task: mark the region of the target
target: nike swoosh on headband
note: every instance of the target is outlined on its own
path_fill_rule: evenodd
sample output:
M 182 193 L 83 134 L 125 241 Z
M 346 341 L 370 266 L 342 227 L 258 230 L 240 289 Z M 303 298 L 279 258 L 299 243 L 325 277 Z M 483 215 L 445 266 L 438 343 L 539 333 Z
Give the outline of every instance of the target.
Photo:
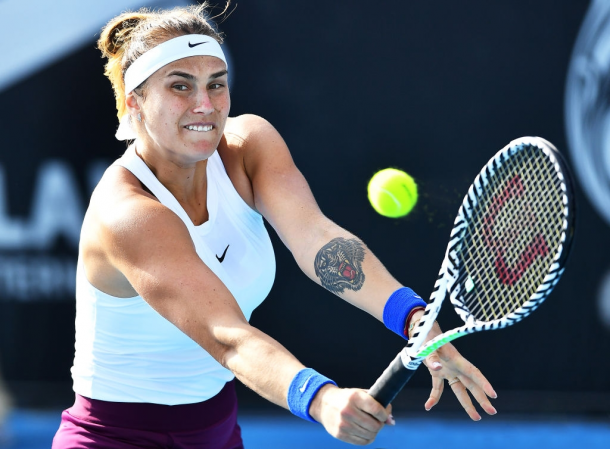
M 188 44 L 190 48 L 196 47 L 196 46 L 207 43 L 208 42 L 202 42 L 194 44 L 192 44 L 189 42 Z

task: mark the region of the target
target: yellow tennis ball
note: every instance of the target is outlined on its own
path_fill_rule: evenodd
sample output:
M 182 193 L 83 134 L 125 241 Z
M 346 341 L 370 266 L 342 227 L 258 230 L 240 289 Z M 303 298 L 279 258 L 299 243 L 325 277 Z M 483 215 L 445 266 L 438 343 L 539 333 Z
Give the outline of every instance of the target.
M 392 218 L 397 218 L 405 216 L 412 210 L 416 203 L 418 198 L 417 185 L 412 177 L 403 171 L 391 168 L 387 168 L 376 173 L 369 182 L 368 187 L 368 197 L 371 204 L 378 213 L 384 216 Z

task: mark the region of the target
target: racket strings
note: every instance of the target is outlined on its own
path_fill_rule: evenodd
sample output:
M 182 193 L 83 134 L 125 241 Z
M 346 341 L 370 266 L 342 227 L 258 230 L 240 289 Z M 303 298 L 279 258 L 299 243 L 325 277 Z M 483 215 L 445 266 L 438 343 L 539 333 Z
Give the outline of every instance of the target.
M 459 273 L 457 282 L 460 287 L 460 299 L 472 315 L 479 321 L 491 321 L 500 319 L 516 311 L 532 297 L 547 275 L 551 263 L 561 245 L 561 223 L 565 218 L 564 192 L 557 165 L 537 146 L 529 145 L 506 160 L 494 164 L 492 174 L 489 169 L 486 176 L 482 176 L 481 189 L 476 195 L 478 206 L 472 208 L 459 254 Z

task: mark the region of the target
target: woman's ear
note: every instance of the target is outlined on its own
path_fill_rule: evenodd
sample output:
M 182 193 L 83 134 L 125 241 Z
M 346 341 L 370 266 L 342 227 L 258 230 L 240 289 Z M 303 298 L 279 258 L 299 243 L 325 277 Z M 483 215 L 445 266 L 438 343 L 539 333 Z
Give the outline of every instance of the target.
M 141 111 L 136 97 L 132 91 L 131 93 L 127 94 L 125 98 L 125 102 L 128 112 L 128 114 L 132 116 L 133 117 L 137 117 L 138 113 L 142 112 Z

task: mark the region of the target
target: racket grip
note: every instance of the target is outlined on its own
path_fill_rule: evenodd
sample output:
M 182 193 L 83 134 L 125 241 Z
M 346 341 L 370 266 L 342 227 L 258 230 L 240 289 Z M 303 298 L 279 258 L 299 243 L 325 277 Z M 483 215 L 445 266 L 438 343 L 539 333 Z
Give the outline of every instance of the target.
M 411 378 L 416 370 L 407 369 L 404 365 L 401 358 L 400 352 L 378 379 L 373 386 L 369 389 L 368 394 L 374 398 L 378 402 L 385 407 L 392 402 L 397 395 Z

